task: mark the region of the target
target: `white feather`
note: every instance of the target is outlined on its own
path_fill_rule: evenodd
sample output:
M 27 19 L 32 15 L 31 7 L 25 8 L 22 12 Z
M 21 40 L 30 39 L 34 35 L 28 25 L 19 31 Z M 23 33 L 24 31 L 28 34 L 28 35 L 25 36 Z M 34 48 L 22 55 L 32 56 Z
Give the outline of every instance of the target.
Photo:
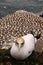
M 23 60 L 30 56 L 33 50 L 34 50 L 35 44 L 35 39 L 33 35 L 31 34 L 27 34 L 29 35 L 26 35 L 22 37 L 25 41 L 25 42 L 23 47 L 19 49 L 15 44 L 15 42 L 13 45 L 10 52 L 11 53 L 11 57 L 12 55 L 15 59 L 22 60 Z

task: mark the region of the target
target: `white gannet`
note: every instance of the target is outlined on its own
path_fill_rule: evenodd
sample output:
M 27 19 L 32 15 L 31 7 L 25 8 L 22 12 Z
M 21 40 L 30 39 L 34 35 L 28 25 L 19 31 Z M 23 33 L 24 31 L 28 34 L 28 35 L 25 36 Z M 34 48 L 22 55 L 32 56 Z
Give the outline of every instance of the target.
M 36 41 L 36 38 L 31 34 L 27 34 L 27 35 L 17 38 L 15 42 L 12 46 L 10 52 L 11 56 L 15 58 L 16 59 L 20 60 L 24 60 L 25 59 L 31 55 L 33 50 L 34 50 Z

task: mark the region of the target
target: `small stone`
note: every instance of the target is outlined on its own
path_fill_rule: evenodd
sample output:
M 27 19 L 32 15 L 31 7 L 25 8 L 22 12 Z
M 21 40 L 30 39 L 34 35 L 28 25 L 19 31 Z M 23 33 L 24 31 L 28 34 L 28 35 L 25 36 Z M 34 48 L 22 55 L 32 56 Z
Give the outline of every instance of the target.
M 0 65 L 4 65 L 3 61 L 1 64 L 0 62 Z
M 10 62 L 6 62 L 5 65 L 12 65 L 12 63 Z

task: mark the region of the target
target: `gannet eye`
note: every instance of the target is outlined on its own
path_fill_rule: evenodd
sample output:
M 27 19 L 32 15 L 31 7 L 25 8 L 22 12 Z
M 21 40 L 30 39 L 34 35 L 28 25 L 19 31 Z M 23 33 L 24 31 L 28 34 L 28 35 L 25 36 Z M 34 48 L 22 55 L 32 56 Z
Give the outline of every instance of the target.
M 25 45 L 24 44 L 24 43 L 25 42 L 21 43 L 21 46 Z
M 16 45 L 18 45 L 18 42 L 16 42 Z
M 18 48 L 19 44 L 19 43 L 15 41 L 15 44 Z

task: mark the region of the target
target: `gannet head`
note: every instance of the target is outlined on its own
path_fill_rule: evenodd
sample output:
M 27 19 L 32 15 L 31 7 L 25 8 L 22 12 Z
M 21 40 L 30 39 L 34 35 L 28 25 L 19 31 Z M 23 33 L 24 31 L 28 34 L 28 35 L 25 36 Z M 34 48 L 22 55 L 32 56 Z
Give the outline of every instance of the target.
M 25 40 L 21 37 L 20 37 L 16 39 L 15 44 L 18 48 L 20 48 L 24 46 Z

